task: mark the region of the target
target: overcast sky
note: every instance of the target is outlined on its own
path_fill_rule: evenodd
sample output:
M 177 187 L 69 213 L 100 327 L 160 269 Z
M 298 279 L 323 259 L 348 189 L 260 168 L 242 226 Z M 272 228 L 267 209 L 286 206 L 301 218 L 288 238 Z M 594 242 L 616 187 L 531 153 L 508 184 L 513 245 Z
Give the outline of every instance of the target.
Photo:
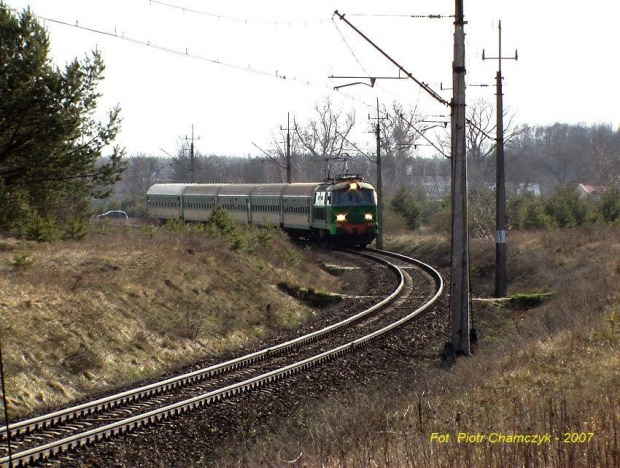
M 102 52 L 106 67 L 101 110 L 120 104 L 124 127 L 117 143 L 125 146 L 129 155 L 175 153 L 194 125 L 197 149 L 203 154 L 260 155 L 253 142 L 267 149 L 273 132 L 286 125 L 287 112 L 302 124 L 312 115 L 314 104 L 327 97 L 346 111 L 355 109 L 359 126 L 354 139 L 364 147 L 371 144 L 367 118 L 379 99 L 384 105 L 396 100 L 427 115 L 449 114 L 448 109 L 432 100 L 411 80 L 383 80 L 374 88 L 358 85 L 334 91 L 332 87 L 356 80 L 327 79 L 329 75 L 397 76 L 399 71 L 334 14 L 336 9 L 411 73 L 434 88 L 450 87 L 453 49 L 453 18 L 413 18 L 408 15 L 454 15 L 454 0 L 315 0 L 306 2 L 286 0 L 152 0 L 10 0 L 3 3 L 20 11 L 28 6 L 42 19 L 50 34 L 53 59 L 59 66 L 96 48 Z M 519 60 L 503 61 L 505 103 L 516 116 L 518 123 L 530 124 L 575 123 L 620 125 L 620 64 L 618 49 L 620 45 L 620 2 L 616 0 L 591 0 L 585 3 L 562 0 L 465 0 L 467 73 L 467 84 L 493 84 L 498 62 L 481 60 L 483 48 L 488 56 L 498 56 L 498 20 L 502 20 L 502 55 L 511 57 L 518 48 Z M 483 97 L 494 103 L 495 88 L 467 87 L 468 103 Z M 450 90 L 440 93 L 449 101 Z

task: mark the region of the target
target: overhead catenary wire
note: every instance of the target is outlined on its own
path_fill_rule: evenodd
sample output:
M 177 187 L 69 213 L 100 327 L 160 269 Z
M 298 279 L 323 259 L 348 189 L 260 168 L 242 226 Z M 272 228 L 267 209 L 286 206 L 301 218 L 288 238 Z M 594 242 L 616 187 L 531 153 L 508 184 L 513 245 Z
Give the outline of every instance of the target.
M 239 23 L 248 24 L 279 25 L 293 25 L 302 24 L 307 25 L 313 23 L 323 23 L 327 21 L 326 19 L 314 20 L 259 20 L 247 18 L 231 17 L 194 9 L 179 5 L 175 5 L 159 0 L 149 0 L 149 4 L 153 4 L 171 8 L 194 14 L 215 18 L 221 20 L 226 20 Z M 349 44 L 333 19 L 333 14 L 331 20 L 338 32 L 341 38 L 346 45 L 350 52 L 366 75 L 371 76 L 359 59 Z M 381 90 L 396 99 L 395 95 L 384 88 L 377 85 Z M 431 18 L 442 18 L 447 17 L 440 15 L 427 15 Z M 426 17 L 426 15 L 406 15 L 412 17 Z M 364 103 L 367 107 L 371 107 L 371 104 Z M 350 96 L 345 97 L 350 98 Z
M 420 130 L 415 127 L 413 123 L 409 122 L 402 114 L 398 116 L 411 128 L 415 131 L 425 140 L 436 150 L 443 156 L 449 159 L 452 157 L 448 155 L 442 150 L 442 149 L 437 146 Z
M 392 63 L 396 66 L 407 76 L 415 82 L 432 97 L 440 103 L 448 107 L 450 106 L 450 103 L 433 90 L 428 84 L 421 81 L 416 78 L 401 65 L 379 47 L 363 33 L 346 19 L 344 14 L 340 14 L 337 9 L 333 14 L 337 16 L 348 25 L 369 43 L 378 51 Z
M 318 22 L 322 23 L 326 21 L 326 19 L 314 20 L 261 20 L 246 18 L 233 17 L 207 12 L 173 4 L 157 0 L 148 0 L 150 5 L 153 4 L 170 8 L 193 14 L 200 15 L 222 20 L 247 24 L 254 24 L 273 25 L 277 26 L 282 25 L 296 25 L 300 24 L 307 25 L 313 22 Z
M 452 106 L 450 102 L 443 98 L 426 83 L 416 78 L 399 63 L 377 45 L 363 33 L 345 18 L 345 14 L 340 14 L 337 9 L 333 14 L 337 16 L 362 37 L 402 72 L 411 79 L 438 102 L 448 107 Z M 478 130 L 487 138 L 493 140 L 494 138 L 486 133 L 486 132 L 469 119 L 466 118 L 466 122 Z
M 222 66 L 244 72 L 278 79 L 284 81 L 295 82 L 302 85 L 320 88 L 324 88 L 332 93 L 334 91 L 329 85 L 316 83 L 308 79 L 276 72 L 273 72 L 250 66 L 244 66 L 196 54 L 190 53 L 188 48 L 181 50 L 160 45 L 150 40 L 145 40 L 137 39 L 123 33 L 119 34 L 115 27 L 113 32 L 87 26 L 80 20 L 76 20 L 72 22 L 46 16 L 34 14 L 31 10 L 30 14 L 34 17 L 46 22 L 80 30 L 116 39 L 140 46 L 149 48 L 160 52 L 188 58 Z M 369 109 L 375 107 L 358 96 L 354 96 L 340 91 L 338 95 Z M 10 11 L 17 12 L 18 10 L 12 8 L 0 1 L 0 8 Z M 385 92 L 395 97 L 392 93 L 382 88 L 381 92 Z M 384 110 L 381 114 L 388 115 Z M 351 54 L 355 55 L 349 46 Z M 342 33 L 338 30 L 343 40 Z
M 341 39 L 345 44 L 350 53 L 366 75 L 371 81 L 371 87 L 379 89 L 383 92 L 390 95 L 394 100 L 399 98 L 394 94 L 378 84 L 374 78 L 371 75 L 358 57 L 340 29 L 332 15 L 332 23 L 336 29 Z M 340 91 L 340 88 L 334 88 L 334 90 Z M 370 108 L 372 106 L 369 104 L 365 104 Z
M 249 73 L 259 75 L 275 78 L 282 81 L 295 82 L 302 85 L 325 89 L 331 92 L 334 91 L 326 84 L 322 84 L 316 83 L 308 79 L 283 73 L 273 72 L 250 66 L 244 66 L 213 58 L 191 53 L 187 47 L 183 50 L 175 49 L 157 44 L 149 40 L 144 40 L 136 39 L 123 33 L 119 35 L 116 29 L 112 32 L 86 26 L 77 19 L 74 23 L 37 14 L 30 12 L 32 16 L 44 21 L 101 35 L 128 42 L 133 44 L 150 48 L 161 52 L 206 62 Z M 345 98 L 358 103 L 371 109 L 372 105 L 357 97 L 349 95 L 345 93 L 337 93 Z M 18 11 L 11 8 L 0 2 L 0 8 L 15 12 Z
M 336 29 L 343 42 L 344 42 L 349 51 L 366 75 L 370 78 L 371 76 L 359 59 L 346 39 L 334 19 L 332 17 L 332 22 Z
M 189 53 L 188 48 L 183 51 L 163 46 L 158 45 L 150 41 L 146 41 L 130 37 L 123 34 L 119 35 L 116 31 L 114 32 L 105 31 L 81 25 L 76 20 L 75 24 L 64 21 L 35 14 L 32 15 L 36 17 L 49 22 L 79 29 L 144 46 L 164 52 L 199 60 L 247 72 L 287 80 L 310 83 L 305 80 L 300 80 L 298 78 L 258 69 L 250 66 L 243 66 L 195 54 Z
M 374 159 L 368 155 L 363 151 L 355 144 L 349 140 L 346 136 L 342 135 L 340 132 L 336 131 L 336 135 L 343 139 L 343 140 L 349 144 L 361 155 L 370 162 L 374 164 L 377 164 L 377 160 Z
M 454 15 L 429 14 L 423 15 L 425 14 L 376 14 L 348 13 L 347 16 L 364 17 L 376 17 L 399 18 L 407 18 L 430 19 L 435 19 L 454 18 Z
M 279 79 L 284 81 L 295 82 L 302 85 L 319 88 L 324 88 L 330 92 L 334 92 L 331 87 L 326 84 L 318 84 L 304 78 L 295 77 L 267 71 L 251 67 L 246 67 L 194 54 L 189 53 L 187 48 L 183 51 L 159 45 L 149 40 L 146 41 L 133 38 L 124 34 L 119 35 L 116 31 L 112 32 L 85 26 L 78 21 L 73 23 L 44 16 L 35 14 L 31 12 L 33 16 L 42 20 L 61 25 L 125 41 L 137 45 L 151 48 L 158 51 L 192 59 L 203 61 L 241 71 Z M 343 92 L 337 92 L 338 95 L 367 108 L 373 108 L 373 106 L 360 98 Z M 4 8 L 4 5 L 0 3 L 0 7 Z
M 115 27 L 113 32 L 86 26 L 78 20 L 71 22 L 36 14 L 31 11 L 32 16 L 46 22 L 52 23 L 110 37 L 170 54 L 207 62 L 212 64 L 250 73 L 298 83 L 304 85 L 321 88 L 325 88 L 331 92 L 333 91 L 330 86 L 313 82 L 308 79 L 277 72 L 273 72 L 250 66 L 244 66 L 213 58 L 191 53 L 187 46 L 183 51 L 160 45 L 150 40 L 142 40 L 134 38 L 123 33 L 119 35 Z M 369 108 L 374 107 L 360 98 L 340 91 L 338 95 Z M 149 2 L 202 14 L 207 13 L 173 5 L 157 0 L 149 0 Z M 11 8 L 0 0 L 0 8 L 17 13 L 17 9 Z M 230 17 L 221 17 L 227 19 L 248 22 L 262 22 Z M 274 21 L 269 23 L 290 23 L 290 21 Z M 382 91 L 396 97 L 383 88 Z M 347 42 L 339 31 L 344 42 Z M 355 55 L 349 46 L 351 53 Z
M 155 44 L 149 40 L 146 41 L 133 38 L 124 34 L 119 35 L 115 28 L 114 32 L 106 31 L 82 25 L 77 19 L 74 23 L 36 14 L 31 11 L 30 14 L 34 17 L 44 21 L 78 29 L 144 46 L 164 52 L 176 55 L 204 61 L 214 64 L 256 74 L 268 76 L 284 80 L 295 81 L 304 84 L 322 87 L 305 79 L 303 79 L 293 76 L 293 77 L 274 72 L 263 70 L 249 66 L 243 66 L 195 54 L 189 53 L 188 48 L 183 51 Z M 14 12 L 19 11 L 9 7 L 0 0 L 0 8 Z M 150 2 L 156 0 L 149 0 Z

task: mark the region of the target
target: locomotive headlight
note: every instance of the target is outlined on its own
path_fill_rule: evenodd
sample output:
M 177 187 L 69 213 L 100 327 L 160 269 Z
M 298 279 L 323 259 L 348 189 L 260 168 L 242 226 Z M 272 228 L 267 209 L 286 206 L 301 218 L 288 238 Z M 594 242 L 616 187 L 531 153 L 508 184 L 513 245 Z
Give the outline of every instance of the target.
M 366 213 L 365 216 L 365 220 L 368 221 L 372 221 L 373 219 L 373 214 L 371 213 Z
M 342 213 L 338 213 L 340 214 L 336 214 L 336 222 L 345 222 L 346 220 L 346 214 Z
M 358 186 L 357 183 L 352 183 L 350 184 L 349 185 L 349 189 L 352 190 L 357 190 Z

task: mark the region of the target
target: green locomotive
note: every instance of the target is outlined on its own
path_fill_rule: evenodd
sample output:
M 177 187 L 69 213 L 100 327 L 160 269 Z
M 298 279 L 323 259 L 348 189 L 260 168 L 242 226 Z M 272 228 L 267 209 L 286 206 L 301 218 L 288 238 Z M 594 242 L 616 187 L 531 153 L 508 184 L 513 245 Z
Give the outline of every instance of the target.
M 377 233 L 377 197 L 374 188 L 358 175 L 345 175 L 333 180 L 317 183 L 269 184 L 155 184 L 146 192 L 150 217 L 158 220 L 177 219 L 200 222 L 208 219 L 213 211 L 218 208 L 224 209 L 236 223 L 268 224 L 279 226 L 293 237 L 339 244 L 365 246 L 373 241 Z

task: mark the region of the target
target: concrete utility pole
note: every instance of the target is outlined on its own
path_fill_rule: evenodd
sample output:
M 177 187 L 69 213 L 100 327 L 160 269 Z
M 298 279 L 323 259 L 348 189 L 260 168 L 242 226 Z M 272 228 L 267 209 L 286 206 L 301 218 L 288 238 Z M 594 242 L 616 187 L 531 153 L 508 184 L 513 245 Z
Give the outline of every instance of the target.
M 191 179 L 191 183 L 195 183 L 195 168 L 194 147 L 194 126 L 192 123 L 191 140 L 186 136 L 185 139 L 190 141 L 190 165 Z
M 291 164 L 290 141 L 290 113 L 287 113 L 287 122 L 286 153 L 286 165 L 287 183 L 290 184 L 291 182 Z M 283 131 L 282 127 L 279 128 Z
M 455 19 L 453 77 L 453 96 L 451 105 L 452 193 L 451 282 L 451 340 L 452 350 L 446 350 L 450 354 L 468 355 L 470 351 L 469 277 L 468 225 L 467 216 L 467 177 L 466 142 L 465 59 L 465 42 L 463 0 L 455 0 Z
M 499 21 L 498 29 L 499 33 L 499 52 L 498 57 L 485 57 L 485 52 L 483 49 L 483 60 L 490 59 L 498 59 L 499 67 L 496 75 L 497 99 L 496 112 L 497 116 L 496 135 L 496 253 L 495 276 L 495 297 L 505 297 L 507 294 L 507 273 L 506 269 L 507 255 L 506 232 L 506 202 L 505 179 L 504 140 L 503 114 L 502 67 L 501 69 L 502 59 L 511 60 L 518 60 L 518 55 L 515 49 L 515 57 L 502 57 L 502 48 L 501 21 Z
M 380 124 L 381 117 L 380 116 L 379 101 L 377 97 L 377 115 L 376 119 L 377 121 L 375 129 L 376 143 L 376 153 L 377 175 L 377 205 L 378 209 L 377 211 L 378 217 L 377 222 L 378 226 L 378 230 L 376 242 L 376 246 L 379 251 L 383 249 L 383 208 L 382 183 L 381 147 Z

